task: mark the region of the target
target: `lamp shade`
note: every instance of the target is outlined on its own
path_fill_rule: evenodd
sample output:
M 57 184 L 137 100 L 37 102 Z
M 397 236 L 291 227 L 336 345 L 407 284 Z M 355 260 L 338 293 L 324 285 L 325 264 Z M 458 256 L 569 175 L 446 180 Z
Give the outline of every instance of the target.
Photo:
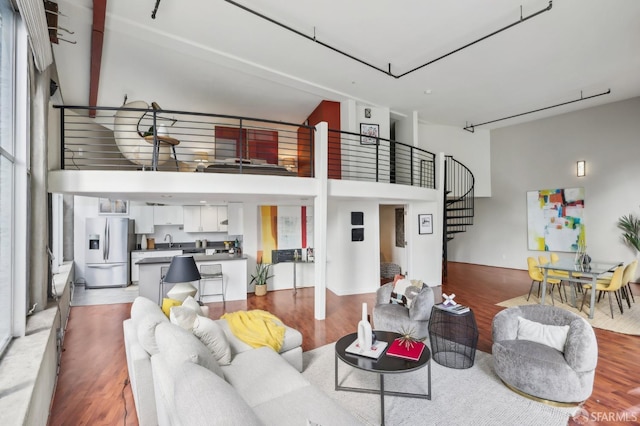
M 171 283 L 179 283 L 195 281 L 202 279 L 193 257 L 194 256 L 180 255 L 178 256 L 174 256 L 172 260 L 168 271 L 164 279 L 164 282 Z

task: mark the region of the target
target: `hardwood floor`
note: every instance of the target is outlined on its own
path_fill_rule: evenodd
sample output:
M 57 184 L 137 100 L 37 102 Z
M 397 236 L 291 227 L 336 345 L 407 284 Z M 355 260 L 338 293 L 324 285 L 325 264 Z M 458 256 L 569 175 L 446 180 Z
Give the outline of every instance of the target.
M 138 425 L 130 389 L 123 342 L 122 321 L 129 317 L 130 304 L 72 307 L 66 333 L 59 377 L 49 421 L 49 425 Z M 640 337 L 621 334 L 595 329 L 599 345 L 599 357 L 593 395 L 583 406 L 591 415 L 589 424 L 623 425 L 640 424 Z M 225 312 L 249 309 L 263 309 L 271 312 L 303 333 L 303 350 L 307 351 L 334 341 L 343 335 L 354 331 L 361 314 L 360 303 L 367 302 L 372 307 L 375 300 L 375 293 L 340 297 L 328 291 L 326 320 L 320 321 L 313 319 L 314 301 L 314 288 L 303 288 L 295 294 L 289 290 L 273 291 L 262 297 L 249 296 L 248 301 L 209 304 L 211 318 L 217 318 Z M 473 308 L 480 332 L 478 350 L 491 352 L 491 322 L 494 315 L 503 308 L 496 306 L 498 302 L 527 293 L 531 282 L 526 271 L 457 263 L 449 263 L 448 279 L 443 288 L 443 293 L 455 293 L 458 301 Z M 633 290 L 635 295 L 640 295 L 640 286 L 635 285 Z M 640 309 L 640 300 L 636 299 L 637 303 L 632 309 Z

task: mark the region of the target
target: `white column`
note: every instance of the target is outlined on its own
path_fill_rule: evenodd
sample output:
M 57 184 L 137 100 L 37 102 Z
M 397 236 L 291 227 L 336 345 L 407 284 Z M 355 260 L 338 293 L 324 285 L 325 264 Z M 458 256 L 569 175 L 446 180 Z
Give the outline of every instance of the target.
M 317 185 L 314 206 L 314 219 L 315 285 L 315 296 L 314 317 L 318 320 L 323 320 L 326 316 L 326 270 L 327 266 L 326 262 L 327 256 L 326 252 L 327 244 L 326 236 L 327 232 L 328 161 L 328 124 L 325 122 L 321 122 L 316 127 L 314 151 L 315 159 L 314 165 L 315 173 L 315 180 Z

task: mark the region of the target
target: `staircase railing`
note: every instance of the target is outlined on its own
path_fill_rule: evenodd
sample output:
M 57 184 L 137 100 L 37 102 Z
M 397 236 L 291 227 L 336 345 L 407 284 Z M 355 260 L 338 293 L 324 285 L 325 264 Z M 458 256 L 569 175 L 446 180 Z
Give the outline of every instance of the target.
M 446 278 L 447 272 L 447 243 L 458 233 L 465 232 L 468 226 L 473 225 L 474 209 L 474 193 L 475 179 L 473 173 L 463 164 L 456 160 L 451 156 L 445 156 L 444 175 L 445 182 L 444 195 L 444 205 L 443 260 L 443 274 Z

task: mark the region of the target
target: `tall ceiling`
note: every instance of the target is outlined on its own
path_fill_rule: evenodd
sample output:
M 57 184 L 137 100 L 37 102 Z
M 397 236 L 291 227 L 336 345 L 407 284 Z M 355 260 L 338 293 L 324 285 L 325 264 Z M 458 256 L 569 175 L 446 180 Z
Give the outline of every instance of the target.
M 395 78 L 294 33 L 223 0 L 161 0 L 155 20 L 150 17 L 157 0 L 108 0 L 98 98 L 99 106 L 120 106 L 124 99 L 156 101 L 165 109 L 222 113 L 302 123 L 322 99 L 341 101 L 349 99 L 372 106 L 389 107 L 394 114 L 404 115 L 416 111 L 422 121 L 463 127 L 554 105 L 612 90 L 609 94 L 488 125 L 482 128 L 495 128 L 634 97 L 640 96 L 640 0 L 554 0 L 551 9 L 401 78 Z M 378 0 L 236 0 L 243 5 L 304 34 L 384 70 L 399 75 L 548 7 L 549 0 L 493 1 Z M 75 33 L 61 32 L 62 37 L 77 44 L 61 42 L 53 47 L 62 97 L 66 105 L 89 105 L 89 96 L 93 2 L 89 0 L 59 0 L 59 25 Z

